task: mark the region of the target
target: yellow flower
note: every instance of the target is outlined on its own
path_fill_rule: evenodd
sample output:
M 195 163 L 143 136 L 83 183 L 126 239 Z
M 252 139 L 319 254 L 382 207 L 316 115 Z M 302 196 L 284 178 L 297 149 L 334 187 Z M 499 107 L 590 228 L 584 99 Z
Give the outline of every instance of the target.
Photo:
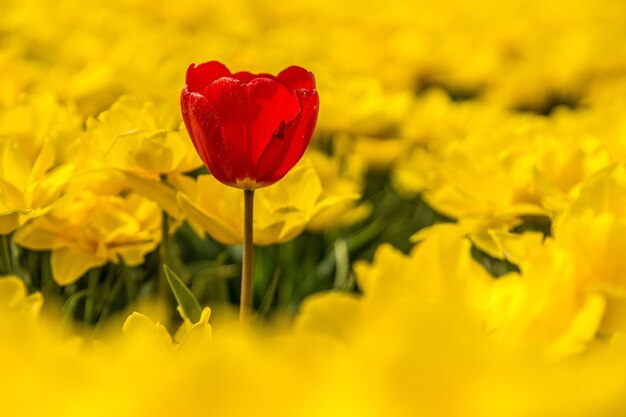
M 576 269 L 571 254 L 560 249 L 555 241 L 549 239 L 543 244 L 534 243 L 535 248 L 529 250 L 524 261 L 520 263 L 521 274 L 514 273 L 501 277 L 494 282 L 491 295 L 485 305 L 489 312 L 486 316 L 488 329 L 494 338 L 519 346 L 526 346 L 537 349 L 549 358 L 556 359 L 583 352 L 594 338 L 600 327 L 606 307 L 606 299 L 601 293 L 585 285 L 583 278 Z
M 123 333 L 129 338 L 133 338 L 139 343 L 144 343 L 149 346 L 153 346 L 158 349 L 165 351 L 171 351 L 174 347 L 172 338 L 165 327 L 160 322 L 155 323 L 142 313 L 134 312 L 125 320 L 123 327 Z
M 446 157 L 447 148 L 456 145 L 459 141 L 461 147 L 469 139 L 478 132 L 492 131 L 493 126 L 498 126 L 502 124 L 507 115 L 501 108 L 478 101 L 454 102 L 447 93 L 439 88 L 430 88 L 415 99 L 408 116 L 404 119 L 400 135 L 406 142 L 404 154 L 400 156 L 392 171 L 392 183 L 404 196 L 413 196 L 420 192 L 432 188 L 441 175 L 440 170 L 441 159 Z
M 260 189 L 255 192 L 254 214 L 254 240 L 256 244 L 263 245 L 285 242 L 299 235 L 317 215 L 321 216 L 340 207 L 344 208 L 358 200 L 359 195 L 348 189 L 326 194 L 319 177 L 309 160 L 305 157 L 284 179 L 272 186 Z M 204 231 L 223 244 L 237 244 L 243 240 L 243 192 L 223 185 L 212 177 L 204 175 L 198 178 L 195 190 L 189 188 L 188 192 L 178 194 L 178 201 L 188 220 L 199 230 Z M 316 226 L 323 224 L 321 217 Z
M 389 133 L 397 129 L 407 112 L 411 103 L 411 92 L 407 90 L 389 91 L 384 89 L 380 82 L 374 77 L 356 77 L 348 80 L 344 79 L 336 80 L 334 84 L 325 86 L 323 90 L 325 99 L 324 117 L 320 117 L 319 128 L 324 131 L 337 132 L 346 132 L 358 135 L 377 137 L 389 137 Z
M 28 295 L 26 287 L 23 281 L 19 278 L 15 276 L 2 276 L 0 279 L 0 311 L 5 315 L 9 315 L 15 320 L 33 320 L 38 319 L 43 303 L 43 299 L 42 294 L 38 292 Z
M 92 133 L 96 140 L 101 140 L 107 144 L 103 155 L 106 163 L 110 166 L 141 177 L 155 180 L 161 175 L 190 171 L 202 165 L 184 129 L 180 130 L 176 124 L 179 120 L 179 116 L 163 106 L 158 107 L 149 102 L 142 102 L 133 97 L 125 96 L 112 105 L 110 109 L 100 114 L 97 119 L 88 121 L 88 134 Z
M 75 281 L 90 269 L 101 266 L 109 262 L 117 263 L 121 260 L 130 267 L 143 264 L 144 255 L 155 249 L 161 238 L 161 212 L 156 204 L 133 193 L 124 196 L 116 192 L 109 194 L 98 194 L 91 190 L 86 189 L 75 199 L 43 216 L 33 220 L 22 227 L 14 237 L 17 244 L 32 250 L 52 250 L 51 263 L 53 278 L 61 285 L 66 285 Z
M 62 204 L 68 196 L 63 196 L 66 186 L 74 172 L 74 166 L 67 164 L 52 168 L 54 161 L 54 152 L 50 143 L 46 144 L 32 166 L 14 141 L 0 138 L 0 234 L 8 234 L 12 232 L 29 219 L 37 217 Z
M 453 119 L 443 120 L 440 130 L 428 129 L 414 135 L 424 141 L 397 164 L 392 175 L 393 183 L 402 194 L 410 196 L 420 193 L 429 205 L 443 214 L 458 220 L 469 233 L 472 240 L 480 249 L 497 258 L 505 258 L 497 235 L 502 235 L 522 223 L 522 219 L 529 216 L 542 217 L 546 221 L 566 209 L 572 196 L 583 181 L 608 163 L 609 156 L 603 144 L 580 118 L 580 113 L 560 112 L 552 119 L 492 111 L 489 106 L 458 105 L 453 113 L 466 122 L 466 126 Z M 423 122 L 425 129 L 429 122 Z
M 208 323 L 211 315 L 211 310 L 208 306 L 203 308 L 198 322 L 194 323 L 185 315 L 180 306 L 176 307 L 183 320 L 183 322 L 177 331 L 174 338 L 179 344 L 176 348 L 181 349 L 207 349 L 212 339 L 212 326 Z
M 53 96 L 46 94 L 22 95 L 16 104 L 0 110 L 0 137 L 12 139 L 30 164 L 34 164 L 47 142 L 51 142 L 56 155 L 62 155 L 65 148 L 69 142 L 73 141 L 80 132 L 81 120 L 73 106 L 61 105 Z
M 483 305 L 492 284 L 492 277 L 472 258 L 470 253 L 471 243 L 465 236 L 465 232 L 456 225 L 448 224 L 432 226 L 427 235 L 413 248 L 408 256 L 387 245 L 380 246 L 376 253 L 372 264 L 357 262 L 354 266 L 358 284 L 363 291 L 367 299 L 375 299 L 379 302 L 392 303 L 402 300 L 449 305 L 462 309 L 481 326 L 484 319 L 482 313 Z
M 65 149 L 66 158 L 71 161 L 78 173 L 71 188 L 77 193 L 91 181 L 98 182 L 104 189 L 90 188 L 99 194 L 112 194 L 128 186 L 138 193 L 152 200 L 171 215 L 179 219 L 182 214 L 176 202 L 176 189 L 173 185 L 185 184 L 185 178 L 179 178 L 181 172 L 192 170 L 201 164 L 185 132 L 179 130 L 179 115 L 170 110 L 165 106 L 142 101 L 129 96 L 123 96 L 108 109 L 95 118 L 89 118 L 86 123 L 87 129 Z
M 358 332 L 363 331 L 374 322 L 385 321 L 386 313 L 410 310 L 414 313 L 435 310 L 453 311 L 472 320 L 476 329 L 483 329 L 487 320 L 485 314 L 493 280 L 485 270 L 471 257 L 470 250 L 471 245 L 461 229 L 454 225 L 434 226 L 427 236 L 406 255 L 386 243 L 380 246 L 377 250 L 371 263 L 360 261 L 354 265 L 358 285 L 364 295 L 360 297 L 332 292 L 315 295 L 306 300 L 297 321 L 297 331 L 311 332 L 335 339 L 344 340 L 358 337 Z
M 62 163 L 63 148 L 72 141 L 78 131 L 78 118 L 71 108 L 62 107 L 49 96 L 34 96 L 23 98 L 19 105 L 0 112 L 0 234 L 9 234 L 29 219 L 36 217 L 63 203 L 64 188 L 70 180 L 75 169 L 72 164 Z
M 515 146 L 506 143 L 512 140 L 507 131 L 507 135 L 493 134 L 486 136 L 480 133 L 473 135 L 462 141 L 453 141 L 446 144 L 433 161 L 425 165 L 426 169 L 435 167 L 435 172 L 423 174 L 421 182 L 429 181 L 424 190 L 424 199 L 434 208 L 444 214 L 453 218 L 474 217 L 500 217 L 504 215 L 545 214 L 545 210 L 540 206 L 541 200 L 536 190 L 533 175 L 533 159 L 529 150 L 518 149 L 519 143 L 515 141 Z M 414 170 L 421 171 L 425 166 L 416 165 L 421 159 L 412 160 Z M 519 134 L 521 141 L 524 134 Z
M 366 218 L 371 213 L 371 205 L 366 202 L 359 202 L 364 187 L 363 180 L 363 174 L 355 167 L 350 167 L 342 170 L 339 165 L 343 162 L 337 157 L 330 157 L 318 151 L 311 150 L 306 153 L 312 163 L 314 168 L 318 175 L 322 185 L 325 204 L 312 218 L 307 226 L 308 230 L 319 231 L 348 226 Z M 345 160 L 343 165 L 348 165 L 351 161 Z
M 97 157 L 102 151 L 102 159 L 108 166 L 119 170 L 124 173 L 131 188 L 155 202 L 167 212 L 176 218 L 181 218 L 182 214 L 176 202 L 176 185 L 186 181 L 180 174 L 200 167 L 202 164 L 183 126 L 176 126 L 179 116 L 163 106 L 157 106 L 149 102 L 142 102 L 132 97 L 126 96 L 121 98 L 106 111 L 100 114 L 97 119 L 88 120 L 87 137 L 98 144 L 99 150 L 90 156 Z
M 621 298 L 626 297 L 626 278 L 623 273 L 626 268 L 626 260 L 621 254 L 626 245 L 626 167 L 620 163 L 610 166 L 588 179 L 581 187 L 577 197 L 566 212 L 556 220 L 554 227 L 554 236 L 560 247 L 572 255 L 572 261 L 578 273 L 590 287 Z
M 340 154 L 345 155 L 358 160 L 365 167 L 371 171 L 385 171 L 389 169 L 399 160 L 405 155 L 410 148 L 411 144 L 407 141 L 403 139 L 395 137 L 385 138 L 378 138 L 369 136 L 341 134 L 335 138 L 335 143 Z
M 209 321 L 211 310 L 206 306 L 202 311 L 200 319 L 197 323 L 192 323 L 184 314 L 179 306 L 178 311 L 183 319 L 183 323 L 177 331 L 174 338 L 172 338 L 166 328 L 159 322 L 153 322 L 150 318 L 143 314 L 138 312 L 133 312 L 125 321 L 123 327 L 123 331 L 126 336 L 130 338 L 134 338 L 136 343 L 144 343 L 166 352 L 183 349 L 207 349 L 212 337 L 212 330 Z
M 15 103 L 23 92 L 27 90 L 28 86 L 34 82 L 39 74 L 40 70 L 34 63 L 19 59 L 17 51 L 5 47 L 0 53 L 0 72 L 4 75 L 0 80 L 0 107 L 8 106 Z

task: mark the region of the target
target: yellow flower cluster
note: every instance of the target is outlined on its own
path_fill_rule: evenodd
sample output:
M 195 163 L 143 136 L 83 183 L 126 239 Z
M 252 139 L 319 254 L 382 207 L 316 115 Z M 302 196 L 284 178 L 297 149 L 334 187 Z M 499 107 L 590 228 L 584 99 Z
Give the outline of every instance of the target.
M 437 226 L 408 257 L 389 246 L 381 246 L 373 262 L 355 265 L 362 296 L 331 292 L 310 297 L 304 304 L 291 330 L 277 324 L 244 330 L 229 321 L 208 325 L 210 311 L 205 308 L 197 324 L 186 318 L 173 337 L 164 326 L 137 312 L 127 317 L 122 333 L 107 334 L 90 349 L 88 339 L 64 336 L 57 322 L 37 317 L 42 298 L 37 294 L 27 296 L 22 281 L 14 277 L 0 277 L 0 329 L 6 341 L 0 345 L 0 356 L 7 359 L 0 383 L 5 398 L 0 404 L 0 413 L 19 416 L 44 413 L 50 416 L 97 415 L 161 416 L 174 414 L 239 416 L 261 411 L 277 416 L 304 415 L 376 416 L 389 413 L 399 416 L 422 414 L 453 416 L 595 415 L 598 409 L 617 414 L 626 406 L 622 393 L 626 358 L 625 344 L 621 339 L 597 346 L 582 360 L 554 363 L 531 346 L 505 343 L 486 337 L 485 330 L 504 329 L 516 338 L 531 325 L 533 333 L 527 341 L 535 342 L 537 335 L 553 334 L 569 311 L 553 305 L 559 315 L 543 321 L 522 319 L 507 321 L 526 300 L 508 304 L 508 309 L 495 309 L 497 303 L 515 295 L 516 280 L 501 287 L 469 256 L 470 243 L 456 225 Z M 571 295 L 553 286 L 534 283 L 544 295 L 551 290 L 559 302 Z M 575 319 L 571 335 L 581 337 L 588 334 L 584 320 Z M 571 393 L 580 381 L 594 381 L 583 391 L 572 397 Z M 24 406 L 34 389 L 40 400 Z M 587 308 L 593 313 L 595 303 L 592 299 Z
M 206 232 L 220 242 L 234 244 L 241 242 L 243 234 L 240 224 L 243 217 L 241 196 L 208 176 L 195 177 L 184 175 L 200 167 L 201 163 L 181 123 L 179 114 L 170 106 L 158 106 L 125 95 L 96 117 L 89 117 L 83 125 L 75 107 L 62 105 L 49 95 L 25 95 L 14 105 L 0 110 L 0 143 L 2 155 L 0 169 L 0 235 L 14 233 L 15 243 L 29 250 L 52 250 L 51 262 L 53 277 L 62 286 L 74 282 L 92 268 L 121 261 L 130 266 L 142 265 L 146 254 L 154 250 L 161 240 L 161 210 L 178 221 L 188 219 L 200 233 Z M 319 164 L 304 160 L 285 181 L 259 193 L 255 222 L 256 243 L 264 245 L 290 240 L 309 226 L 318 230 L 343 226 L 361 219 L 369 213 L 366 205 L 359 205 L 361 177 L 336 183 L 326 177 L 337 174 L 339 168 L 334 160 L 325 160 L 323 155 L 313 155 Z

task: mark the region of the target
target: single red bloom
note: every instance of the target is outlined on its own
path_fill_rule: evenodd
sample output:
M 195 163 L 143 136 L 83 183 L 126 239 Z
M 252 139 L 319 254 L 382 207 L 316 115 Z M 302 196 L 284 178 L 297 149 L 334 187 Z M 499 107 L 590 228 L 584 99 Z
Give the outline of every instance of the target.
M 317 121 L 319 102 L 313 74 L 301 67 L 291 66 L 275 76 L 267 74 L 252 74 L 248 72 L 231 73 L 222 63 L 211 61 L 197 66 L 193 64 L 187 69 L 186 84 L 181 93 L 181 104 L 183 119 L 197 152 L 213 176 L 226 185 L 244 189 L 254 189 L 270 185 L 283 178 L 301 158 L 309 143 Z

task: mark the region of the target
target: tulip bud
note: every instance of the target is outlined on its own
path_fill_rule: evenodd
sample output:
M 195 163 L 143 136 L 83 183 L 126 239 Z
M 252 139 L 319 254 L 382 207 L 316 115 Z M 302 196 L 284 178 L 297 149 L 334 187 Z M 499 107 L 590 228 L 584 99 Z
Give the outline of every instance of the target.
M 231 73 L 222 63 L 211 61 L 197 66 L 193 64 L 187 69 L 186 83 L 181 95 L 182 114 L 187 130 L 200 157 L 215 178 L 226 185 L 243 189 L 252 190 L 270 185 L 283 178 L 302 156 L 312 136 L 318 116 L 319 101 L 313 74 L 301 67 L 293 66 L 282 71 L 276 76 L 265 74 L 254 75 L 248 72 Z

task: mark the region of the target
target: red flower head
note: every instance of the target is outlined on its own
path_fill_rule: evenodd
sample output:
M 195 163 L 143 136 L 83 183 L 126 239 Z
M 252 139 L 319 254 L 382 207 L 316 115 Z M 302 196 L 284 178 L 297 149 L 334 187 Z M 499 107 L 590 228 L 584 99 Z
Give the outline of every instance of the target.
M 281 179 L 301 158 L 311 138 L 317 120 L 319 101 L 313 74 L 301 67 L 293 66 L 282 71 L 276 76 L 265 74 L 254 75 L 248 72 L 231 73 L 222 63 L 213 61 L 197 65 L 193 64 L 187 70 L 186 83 L 181 96 L 182 115 L 189 134 L 198 153 L 212 175 L 223 184 L 244 189 L 254 189 L 270 185 Z

